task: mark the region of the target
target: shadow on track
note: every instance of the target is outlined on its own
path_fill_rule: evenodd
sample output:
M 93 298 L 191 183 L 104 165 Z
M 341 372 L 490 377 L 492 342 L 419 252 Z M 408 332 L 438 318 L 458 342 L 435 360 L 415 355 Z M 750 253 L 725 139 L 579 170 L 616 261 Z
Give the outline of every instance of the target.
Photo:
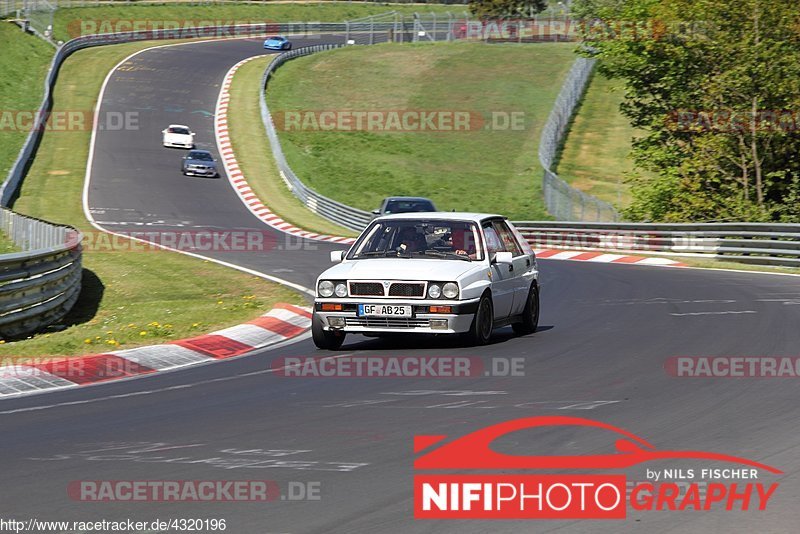
M 371 337 L 350 334 L 338 351 L 363 350 L 381 351 L 383 350 L 462 349 L 476 348 L 458 336 L 448 335 L 429 335 L 423 334 L 413 335 L 406 333 L 395 333 L 377 337 Z M 528 336 L 518 336 L 513 333 L 510 327 L 505 327 L 495 330 L 490 341 L 487 346 L 499 345 L 513 339 L 535 339 L 536 336 L 554 328 L 552 325 L 538 327 L 536 333 Z

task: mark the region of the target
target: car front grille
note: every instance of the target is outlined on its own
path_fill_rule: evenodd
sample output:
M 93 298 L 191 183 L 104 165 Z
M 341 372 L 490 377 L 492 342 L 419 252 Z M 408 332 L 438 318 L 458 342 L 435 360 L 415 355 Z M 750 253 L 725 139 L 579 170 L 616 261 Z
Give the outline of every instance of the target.
M 384 296 L 384 292 L 382 284 L 378 282 L 349 282 L 350 290 L 350 296 Z
M 421 299 L 425 297 L 426 282 L 391 282 L 390 284 L 382 281 L 349 281 L 349 293 L 351 297 L 377 297 L 410 298 Z
M 428 319 L 421 319 L 406 317 L 347 317 L 345 326 L 369 327 L 407 329 L 414 328 L 428 328 L 430 323 Z
M 425 296 L 425 283 L 417 283 L 399 282 L 397 283 L 392 283 L 389 290 L 389 296 L 396 297 L 400 297 L 421 298 Z

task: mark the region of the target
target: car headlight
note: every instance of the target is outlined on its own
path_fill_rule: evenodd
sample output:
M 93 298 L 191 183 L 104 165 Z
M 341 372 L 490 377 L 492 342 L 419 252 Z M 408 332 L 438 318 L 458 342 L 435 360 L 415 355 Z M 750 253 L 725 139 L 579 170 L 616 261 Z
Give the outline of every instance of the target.
M 434 299 L 438 299 L 441 295 L 441 287 L 437 284 L 431 284 L 428 288 L 428 297 Z
M 452 282 L 447 282 L 449 283 L 445 283 L 442 289 L 442 292 L 445 298 L 450 299 L 454 299 L 458 297 L 459 292 L 458 285 Z
M 335 287 L 335 293 L 337 297 L 346 297 L 348 292 L 347 293 L 347 288 L 345 284 L 343 283 L 338 283 Z
M 320 297 L 331 297 L 334 292 L 334 284 L 330 281 L 324 280 L 319 283 L 318 290 Z

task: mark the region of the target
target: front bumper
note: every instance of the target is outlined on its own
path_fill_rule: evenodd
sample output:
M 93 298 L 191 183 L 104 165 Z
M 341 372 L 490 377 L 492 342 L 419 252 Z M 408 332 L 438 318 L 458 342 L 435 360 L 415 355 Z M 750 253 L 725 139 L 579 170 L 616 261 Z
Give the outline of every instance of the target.
M 182 148 L 191 149 L 195 146 L 193 142 L 186 143 L 180 142 L 175 142 L 169 141 L 167 142 L 163 142 L 163 146 L 165 147 L 172 148 Z
M 322 323 L 323 329 L 351 333 L 408 333 L 431 334 L 452 334 L 468 332 L 472 323 L 480 299 L 453 301 L 440 300 L 400 299 L 317 298 L 315 302 L 314 315 Z M 358 317 L 357 312 L 357 304 L 380 304 L 407 305 L 412 307 L 412 317 Z M 430 313 L 430 306 L 450 306 L 451 313 Z M 329 311 L 321 309 L 323 304 L 337 304 L 342 306 L 342 311 Z M 332 327 L 331 319 L 338 323 Z
M 184 168 L 184 174 L 190 176 L 194 176 L 213 177 L 217 175 L 217 169 L 196 169 Z

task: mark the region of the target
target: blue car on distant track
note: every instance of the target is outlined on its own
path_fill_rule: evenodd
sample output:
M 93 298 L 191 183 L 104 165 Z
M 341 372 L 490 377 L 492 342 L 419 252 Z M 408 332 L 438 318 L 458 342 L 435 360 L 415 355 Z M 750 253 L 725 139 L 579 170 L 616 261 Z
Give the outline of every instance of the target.
M 284 37 L 280 36 L 274 36 L 272 37 L 268 37 L 264 42 L 263 46 L 265 49 L 280 50 L 291 50 L 292 44 L 289 40 Z

